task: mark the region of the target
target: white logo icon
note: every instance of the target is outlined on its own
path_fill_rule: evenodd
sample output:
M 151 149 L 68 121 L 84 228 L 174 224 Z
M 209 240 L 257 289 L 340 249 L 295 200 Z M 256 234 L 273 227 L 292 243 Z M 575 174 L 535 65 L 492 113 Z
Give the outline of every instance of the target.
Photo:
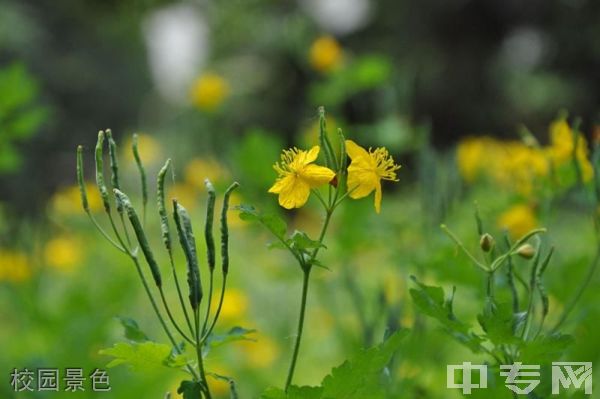
M 519 395 L 524 395 L 528 394 L 540 384 L 539 376 L 540 378 L 540 365 L 524 365 L 520 362 L 516 362 L 511 365 L 500 365 L 501 370 L 500 375 L 507 378 L 505 384 L 509 389 Z M 521 371 L 523 370 L 536 370 L 534 371 Z M 522 387 L 518 385 L 526 385 L 527 386 Z M 526 378 L 528 377 L 537 377 L 535 378 Z M 526 377 L 524 378 L 518 378 L 520 377 Z
M 566 389 L 573 385 L 576 389 L 580 389 L 584 384 L 584 391 L 587 396 L 592 394 L 592 362 L 552 362 L 552 394 L 555 395 L 559 394 L 560 386 Z
M 470 362 L 463 362 L 463 365 L 447 365 L 447 388 L 462 389 L 462 393 L 466 395 L 471 394 L 472 389 L 477 388 L 487 388 L 487 365 L 474 365 Z M 463 370 L 463 376 L 462 383 L 455 383 L 455 374 L 456 370 Z M 472 373 L 473 369 L 479 371 L 479 384 L 472 383 Z

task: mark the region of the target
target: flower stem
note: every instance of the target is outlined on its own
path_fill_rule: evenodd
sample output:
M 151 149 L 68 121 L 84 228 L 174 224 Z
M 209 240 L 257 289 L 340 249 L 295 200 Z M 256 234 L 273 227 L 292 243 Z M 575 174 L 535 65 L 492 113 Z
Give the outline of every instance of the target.
M 285 388 L 286 393 L 291 384 L 294 373 L 299 351 L 302 335 L 304 323 L 308 289 L 310 272 L 311 267 L 309 266 L 303 270 L 303 282 L 301 304 L 295 343 L 291 362 L 286 381 Z
M 555 326 L 554 325 L 553 331 L 557 331 L 562 325 L 566 320 L 574 308 L 577 303 L 580 299 L 590 283 L 600 261 L 600 247 L 599 247 L 593 260 L 589 267 L 588 271 L 586 275 L 575 296 L 563 312 L 559 320 Z
M 139 275 L 154 311 L 158 318 L 165 332 L 177 353 L 182 354 L 164 319 L 160 313 L 160 312 L 152 294 L 149 286 L 143 273 L 137 256 L 130 256 L 134 263 L 137 271 Z M 194 369 L 188 365 L 187 368 L 194 378 L 199 379 Z

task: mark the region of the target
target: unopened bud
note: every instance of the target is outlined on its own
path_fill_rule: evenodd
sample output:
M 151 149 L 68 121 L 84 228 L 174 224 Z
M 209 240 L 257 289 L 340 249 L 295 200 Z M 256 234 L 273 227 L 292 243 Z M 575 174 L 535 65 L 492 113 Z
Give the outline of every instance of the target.
M 490 234 L 486 233 L 485 233 L 481 236 L 480 241 L 480 245 L 481 249 L 485 252 L 488 252 L 494 247 L 495 243 L 495 239 Z
M 524 244 L 518 248 L 516 252 L 518 255 L 526 259 L 530 259 L 533 258 L 536 252 L 535 248 L 532 245 L 528 244 Z

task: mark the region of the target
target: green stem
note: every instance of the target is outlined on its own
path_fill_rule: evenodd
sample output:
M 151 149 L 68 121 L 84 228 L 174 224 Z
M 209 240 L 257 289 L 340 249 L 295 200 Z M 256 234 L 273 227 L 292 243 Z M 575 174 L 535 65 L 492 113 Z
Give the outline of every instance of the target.
M 121 211 L 119 214 L 122 226 L 125 233 L 126 240 L 129 247 L 131 248 L 132 246 L 128 231 L 126 225 L 123 212 Z
M 487 276 L 487 280 L 486 293 L 488 297 L 489 298 L 493 300 L 494 298 L 494 279 L 495 275 L 493 270 L 488 272 Z
M 214 275 L 213 270 L 210 270 L 209 287 L 208 301 L 207 305 L 206 314 L 203 322 L 202 329 L 202 337 L 205 334 L 208 321 L 211 309 L 214 279 Z
M 202 348 L 202 343 L 200 340 L 200 324 L 199 309 L 197 308 L 194 313 L 194 317 L 196 329 L 196 344 L 195 346 L 198 359 L 198 363 L 200 374 L 201 382 L 204 386 L 204 390 L 207 399 L 211 399 L 211 396 L 207 381 L 203 363 Z
M 600 262 L 600 247 L 599 247 L 586 275 L 575 296 L 563 312 L 560 319 L 554 327 L 553 330 L 554 331 L 558 330 L 566 320 L 580 299 L 590 283 Z
M 194 335 L 194 330 L 188 313 L 187 308 L 178 279 L 174 262 L 172 253 L 169 249 L 169 257 L 173 275 L 178 295 L 179 299 L 184 315 L 187 324 L 191 334 Z
M 193 345 L 196 343 L 184 333 L 179 326 L 175 320 L 171 312 L 165 297 L 163 288 L 159 286 L 159 290 L 162 302 L 166 312 L 171 322 L 175 328 L 184 339 L 188 342 Z
M 227 274 L 224 274 L 223 279 L 219 302 L 217 308 L 215 315 L 211 324 L 207 331 L 203 333 L 202 337 L 201 342 L 204 342 L 206 340 L 213 330 L 220 315 L 224 299 L 225 291 L 226 290 Z
M 106 231 L 102 228 L 93 216 L 89 211 L 86 211 L 86 213 L 92 222 L 93 224 L 105 239 L 116 248 L 120 251 L 128 255 L 128 251 L 124 248 L 122 247 L 110 237 Z
M 148 297 L 150 301 L 154 311 L 160 322 L 173 347 L 178 354 L 182 354 L 168 327 L 160 312 L 152 294 L 146 279 L 141 268 L 138 258 L 134 255 L 130 255 L 135 265 Z M 197 381 L 198 377 L 195 371 L 191 366 L 187 365 L 188 370 Z
M 309 265 L 304 271 L 302 293 L 300 313 L 298 324 L 295 344 L 291 362 L 288 373 L 285 386 L 286 393 L 291 384 L 294 373 L 299 351 L 302 335 L 304 323 L 308 289 L 310 272 L 311 268 Z

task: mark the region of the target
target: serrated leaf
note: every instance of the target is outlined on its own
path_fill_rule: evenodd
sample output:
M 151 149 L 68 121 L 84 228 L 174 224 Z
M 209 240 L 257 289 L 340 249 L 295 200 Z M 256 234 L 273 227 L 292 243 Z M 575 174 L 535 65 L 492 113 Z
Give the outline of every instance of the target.
M 249 221 L 257 221 L 263 225 L 277 237 L 283 241 L 287 230 L 287 223 L 281 218 L 274 214 L 264 214 L 260 212 L 252 206 L 243 204 L 233 208 L 240 212 L 239 216 L 242 220 Z
M 270 387 L 261 393 L 260 399 L 287 399 L 287 396 L 285 392 L 281 389 L 274 387 Z
M 196 399 L 203 398 L 202 387 L 200 383 L 195 381 L 183 380 L 177 390 L 177 394 L 178 393 L 183 395 L 183 399 Z
M 322 383 L 322 398 L 336 398 L 355 399 L 374 398 L 383 397 L 384 393 L 382 389 L 380 380 L 381 372 L 389 362 L 393 355 L 399 348 L 402 341 L 407 334 L 408 330 L 401 330 L 393 334 L 383 343 L 375 347 L 363 351 L 353 358 L 345 362 L 332 370 L 331 374 L 325 377 Z
M 555 333 L 556 334 L 542 335 L 538 336 L 535 340 L 529 341 L 521 346 L 521 359 L 525 362 L 536 364 L 555 361 L 561 357 L 568 347 L 574 343 L 574 339 L 572 336 L 563 334 Z
M 446 301 L 442 287 L 428 286 L 420 282 L 413 275 L 412 279 L 417 284 L 417 288 L 410 289 L 409 292 L 417 308 L 423 313 L 439 321 L 446 332 L 459 342 L 467 347 L 475 353 L 479 353 L 481 349 L 482 338 L 471 332 L 469 325 L 458 320 L 453 312 L 453 295 Z
M 149 340 L 145 333 L 140 329 L 138 324 L 134 319 L 126 317 L 117 317 L 117 318 L 125 330 L 124 334 L 126 338 L 132 341 L 137 342 L 141 342 Z
M 497 345 L 508 344 L 515 344 L 520 342 L 520 339 L 514 335 L 514 328 L 518 315 L 513 315 L 512 304 L 508 303 L 509 302 L 498 303 L 491 301 L 484 308 L 483 313 L 477 316 L 477 318 L 488 339 L 493 343 Z
M 206 341 L 209 346 L 214 348 L 222 345 L 237 341 L 256 341 L 247 335 L 251 334 L 256 333 L 256 329 L 246 329 L 242 327 L 237 326 L 230 329 L 227 333 L 223 334 L 217 334 L 211 333 Z
M 288 241 L 290 246 L 295 249 L 302 251 L 309 249 L 322 248 L 327 248 L 323 244 L 316 240 L 311 239 L 304 231 L 295 230 Z
M 135 343 L 137 342 L 128 343 L 116 343 L 110 348 L 100 349 L 99 354 L 115 358 L 106 365 L 110 368 L 120 365 L 125 365 L 129 366 L 136 371 L 146 371 L 159 369 L 162 367 L 169 367 L 167 361 L 171 354 L 171 348 L 169 345 L 157 343 L 150 341 Z

